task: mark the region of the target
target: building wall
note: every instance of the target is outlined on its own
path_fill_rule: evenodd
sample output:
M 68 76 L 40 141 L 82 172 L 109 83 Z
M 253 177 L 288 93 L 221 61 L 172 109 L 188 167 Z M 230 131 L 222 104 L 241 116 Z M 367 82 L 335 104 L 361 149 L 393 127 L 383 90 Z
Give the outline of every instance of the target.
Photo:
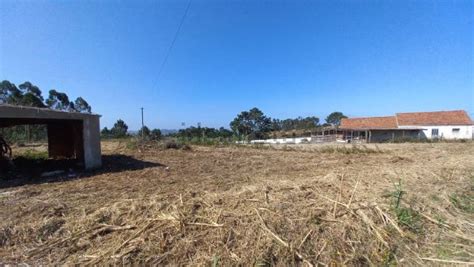
M 274 139 L 254 140 L 250 141 L 251 144 L 294 144 L 307 143 L 311 141 L 311 137 L 298 137 L 294 138 L 286 138 Z
M 432 134 L 434 129 L 438 129 L 438 138 L 445 139 L 473 139 L 473 125 L 459 125 L 435 126 L 429 125 L 431 126 L 399 126 L 399 128 L 412 128 L 416 127 L 422 129 L 423 129 L 423 133 L 425 138 L 431 139 L 436 138 Z M 455 129 L 459 129 L 459 131 L 453 130 Z
M 83 120 L 83 134 L 84 158 L 85 168 L 88 169 L 99 168 L 102 164 L 101 155 L 100 132 L 100 122 L 98 116 L 92 116 Z

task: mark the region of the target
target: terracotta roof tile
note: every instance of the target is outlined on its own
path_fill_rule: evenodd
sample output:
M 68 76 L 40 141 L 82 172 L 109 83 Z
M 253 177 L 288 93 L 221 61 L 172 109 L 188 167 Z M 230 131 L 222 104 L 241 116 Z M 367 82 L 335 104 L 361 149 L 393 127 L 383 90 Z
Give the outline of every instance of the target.
M 453 111 L 449 111 L 427 112 L 399 113 L 396 114 L 397 119 L 400 126 L 406 126 L 429 125 L 471 125 L 473 124 L 470 118 L 467 113 L 463 110 L 457 110 Z
M 398 128 L 397 121 L 395 116 L 388 116 L 386 117 L 376 117 L 356 118 L 352 118 L 342 119 L 340 127 L 342 129 L 394 129 Z

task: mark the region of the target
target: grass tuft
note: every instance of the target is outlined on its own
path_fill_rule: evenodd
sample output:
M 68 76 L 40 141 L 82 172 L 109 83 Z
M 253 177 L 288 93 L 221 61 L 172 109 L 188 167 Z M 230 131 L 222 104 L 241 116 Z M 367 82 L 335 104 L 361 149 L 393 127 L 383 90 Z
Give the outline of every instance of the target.
M 393 205 L 392 203 L 393 210 L 396 215 L 398 223 L 407 229 L 415 233 L 423 233 L 423 227 L 421 217 L 419 213 L 411 207 L 404 207 L 402 204 L 402 200 L 403 196 L 406 192 L 402 188 L 401 180 L 395 185 L 395 189 L 392 194 L 393 198 Z

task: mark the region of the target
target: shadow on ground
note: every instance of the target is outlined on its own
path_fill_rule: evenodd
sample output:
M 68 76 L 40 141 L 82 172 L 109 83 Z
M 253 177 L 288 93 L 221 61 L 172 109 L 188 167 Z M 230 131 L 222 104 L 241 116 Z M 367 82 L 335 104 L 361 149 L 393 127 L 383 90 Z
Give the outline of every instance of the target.
M 159 163 L 140 160 L 130 156 L 118 154 L 112 155 L 102 155 L 102 168 L 89 171 L 82 168 L 76 160 L 66 160 L 36 159 L 34 160 L 22 158 L 16 158 L 13 163 L 13 166 L 5 162 L 0 163 L 0 189 L 20 186 L 30 184 L 36 184 L 62 182 L 70 180 L 81 179 L 97 175 L 109 173 L 117 173 L 127 171 L 140 170 L 155 167 L 165 167 L 165 165 Z

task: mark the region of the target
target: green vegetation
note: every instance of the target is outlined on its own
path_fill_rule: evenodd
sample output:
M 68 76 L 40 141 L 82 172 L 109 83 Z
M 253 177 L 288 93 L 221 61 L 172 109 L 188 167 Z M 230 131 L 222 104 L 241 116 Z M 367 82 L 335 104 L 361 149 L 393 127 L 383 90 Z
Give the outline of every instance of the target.
M 237 135 L 246 137 L 248 139 L 261 139 L 266 138 L 267 134 L 272 130 L 272 122 L 271 118 L 265 116 L 263 112 L 257 108 L 253 108 L 248 111 L 244 111 L 237 115 L 237 116 L 230 124 L 231 128 Z
M 20 154 L 22 155 L 17 156 L 17 158 L 23 158 L 27 160 L 44 160 L 48 159 L 48 152 L 46 151 L 39 151 L 31 149 L 29 149 L 24 152 Z
M 352 154 L 367 154 L 378 153 L 382 153 L 384 152 L 377 147 L 374 149 L 368 147 L 364 145 L 353 145 L 349 147 L 345 146 L 325 146 L 319 149 L 318 148 L 318 152 L 325 153 L 333 153 Z
M 45 108 L 46 107 L 57 110 L 80 112 L 87 113 L 91 113 L 91 106 L 82 97 L 78 97 L 74 102 L 70 101 L 67 94 L 53 89 L 49 91 L 49 96 L 45 101 L 42 95 L 42 92 L 39 87 L 34 85 L 28 81 L 21 84 L 18 87 L 14 84 L 7 80 L 3 80 L 0 84 L 0 104 L 8 104 L 22 106 Z
M 262 111 L 257 108 L 253 108 L 248 111 L 244 111 L 237 115 L 235 119 L 230 124 L 230 126 L 235 135 L 240 137 L 239 139 L 249 140 L 260 139 L 264 139 L 268 138 L 271 132 L 281 131 L 302 130 L 306 130 L 317 129 L 318 127 L 331 125 L 338 126 L 342 118 L 348 118 L 340 112 L 332 112 L 326 119 L 326 124 L 320 125 L 320 119 L 314 116 L 310 116 L 305 118 L 301 117 L 294 119 L 286 119 L 282 120 L 278 119 L 273 119 L 264 115 Z
M 112 129 L 109 130 L 106 126 L 101 132 L 101 137 L 104 138 L 124 138 L 128 136 L 127 132 L 128 130 L 128 126 L 123 120 L 119 119 L 114 125 Z
M 239 113 L 230 124 L 231 130 L 222 127 L 218 128 L 202 127 L 199 122 L 197 127 L 193 126 L 181 130 L 168 136 L 174 138 L 179 142 L 200 145 L 214 145 L 235 143 L 235 141 L 262 139 L 270 138 L 270 133 L 279 131 L 306 130 L 316 129 L 319 127 L 327 125 L 338 125 L 340 119 L 346 117 L 340 112 L 334 112 L 329 115 L 327 119 L 328 123 L 321 125 L 318 117 L 310 116 L 305 118 L 301 117 L 294 119 L 286 119 L 284 120 L 268 118 L 262 111 L 257 108 L 253 108 Z M 124 138 L 129 136 L 128 132 L 128 126 L 123 120 L 119 119 L 111 130 L 105 127 L 101 132 L 102 138 Z M 140 137 L 142 137 L 146 140 L 160 140 L 162 137 L 162 132 L 158 129 L 151 130 L 145 126 L 136 134 Z
M 343 118 L 348 118 L 341 112 L 333 112 L 326 118 L 326 122 L 331 125 L 334 125 L 339 126 Z
M 462 193 L 455 193 L 451 194 L 449 198 L 452 204 L 457 208 L 462 211 L 470 213 L 474 213 L 474 194 L 472 190 L 470 192 Z
M 0 135 L 4 137 L 5 140 L 9 143 L 15 143 L 20 145 L 24 143 L 37 142 L 45 142 L 47 139 L 47 129 L 46 125 L 22 125 L 18 126 L 14 126 L 6 128 L 0 128 Z
M 404 207 L 402 204 L 402 198 L 405 193 L 406 192 L 402 190 L 401 179 L 398 183 L 394 185 L 396 190 L 392 193 L 393 201 L 392 205 L 394 213 L 395 213 L 399 224 L 403 227 L 415 233 L 422 233 L 423 229 L 422 220 L 421 222 L 421 217 L 418 212 L 411 207 Z

